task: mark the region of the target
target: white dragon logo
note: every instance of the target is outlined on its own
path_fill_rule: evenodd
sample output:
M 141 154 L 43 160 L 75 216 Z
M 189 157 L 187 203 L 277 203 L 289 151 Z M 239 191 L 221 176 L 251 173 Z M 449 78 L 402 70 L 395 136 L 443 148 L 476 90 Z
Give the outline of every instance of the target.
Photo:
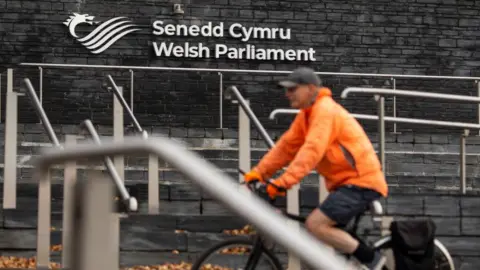
M 94 30 L 85 37 L 79 38 L 75 30 L 78 25 L 83 23 L 91 25 L 100 23 L 97 21 L 93 21 L 95 17 L 88 14 L 83 14 L 73 13 L 63 24 L 67 26 L 71 35 L 76 38 L 79 42 L 93 53 L 98 54 L 106 50 L 107 49 L 120 38 L 132 32 L 140 30 L 125 17 L 116 17 L 104 22 L 96 27 Z

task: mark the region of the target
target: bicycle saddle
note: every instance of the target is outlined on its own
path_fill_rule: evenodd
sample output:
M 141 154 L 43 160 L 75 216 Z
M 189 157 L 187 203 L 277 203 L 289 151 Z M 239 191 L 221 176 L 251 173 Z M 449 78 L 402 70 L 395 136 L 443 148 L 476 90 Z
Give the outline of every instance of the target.
M 381 204 L 378 200 L 375 200 L 371 202 L 369 208 L 370 213 L 374 216 L 377 215 L 382 215 L 383 213 L 383 208 Z

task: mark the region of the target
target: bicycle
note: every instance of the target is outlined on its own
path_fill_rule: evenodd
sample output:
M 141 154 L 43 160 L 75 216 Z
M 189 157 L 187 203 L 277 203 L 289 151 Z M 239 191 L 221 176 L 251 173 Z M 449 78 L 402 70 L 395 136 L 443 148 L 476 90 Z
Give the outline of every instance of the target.
M 263 269 L 282 270 L 284 269 L 277 255 L 274 253 L 273 248 L 268 246 L 270 241 L 265 239 L 261 234 L 254 234 L 253 236 L 247 237 L 236 237 L 222 241 L 210 247 L 201 254 L 192 266 L 191 270 L 217 269 L 222 270 L 226 269 L 245 270 Z M 357 233 L 361 219 L 368 213 L 372 216 L 372 221 L 374 229 L 381 230 L 381 218 L 383 214 L 383 207 L 379 201 L 373 201 L 368 209 L 354 218 L 352 222 L 344 228 L 347 232 L 359 241 L 366 242 L 365 237 L 361 237 Z M 445 247 L 438 239 L 434 239 L 435 251 L 435 270 L 455 270 L 453 261 L 448 251 Z M 275 200 L 270 199 L 266 191 L 266 185 L 259 182 L 247 185 L 248 189 L 254 192 L 254 194 L 269 202 L 270 205 L 274 205 Z M 383 236 L 371 245 L 377 250 L 384 252 L 391 251 L 392 242 L 390 236 Z M 282 209 L 276 209 L 289 219 L 304 223 L 307 217 L 290 214 Z M 218 252 L 225 255 L 217 262 L 207 263 L 208 259 L 215 255 Z M 383 268 L 385 270 L 395 270 L 394 263 L 390 259 Z M 233 256 L 225 256 L 228 251 L 236 250 L 228 247 L 236 247 L 240 252 Z M 248 255 L 247 262 L 243 263 L 238 262 L 238 255 Z M 218 263 L 230 263 L 234 266 L 223 266 Z M 365 229 L 364 236 L 368 234 L 369 230 Z M 260 262 L 262 255 L 265 260 Z M 348 260 L 351 256 L 345 255 Z M 265 265 L 260 263 L 265 261 Z M 245 173 L 240 170 L 243 175 Z

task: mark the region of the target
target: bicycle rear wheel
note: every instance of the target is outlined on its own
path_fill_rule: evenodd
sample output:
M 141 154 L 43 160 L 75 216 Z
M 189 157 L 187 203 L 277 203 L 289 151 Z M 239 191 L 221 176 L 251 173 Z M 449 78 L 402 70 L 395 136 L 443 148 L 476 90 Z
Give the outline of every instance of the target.
M 435 263 L 434 270 L 455 270 L 453 260 L 450 255 L 448 251 L 445 247 L 439 240 L 435 239 L 434 243 L 435 247 Z M 382 251 L 385 255 L 389 255 L 389 260 L 387 261 L 387 265 L 382 269 L 386 270 L 396 270 L 394 266 L 394 261 L 390 259 L 393 258 L 393 253 L 391 250 L 391 239 L 389 235 L 377 241 L 374 245 L 375 249 Z
M 208 269 L 223 270 L 244 270 L 247 262 L 250 256 L 254 246 L 254 242 L 252 240 L 243 238 L 233 238 L 221 242 L 209 248 L 201 254 L 193 265 L 191 270 L 204 270 Z M 283 270 L 282 266 L 278 259 L 271 250 L 263 249 L 258 263 L 254 269 L 257 270 Z

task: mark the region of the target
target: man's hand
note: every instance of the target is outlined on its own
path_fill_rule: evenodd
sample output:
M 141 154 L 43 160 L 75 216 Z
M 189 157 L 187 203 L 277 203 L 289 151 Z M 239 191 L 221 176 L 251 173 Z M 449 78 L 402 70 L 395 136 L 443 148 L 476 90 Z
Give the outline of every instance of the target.
M 259 181 L 263 183 L 264 183 L 263 177 L 257 172 L 253 170 L 244 175 L 244 179 L 247 184 L 251 183 L 249 182 Z
M 279 179 L 267 183 L 267 188 L 266 190 L 270 198 L 273 199 L 277 197 L 278 196 L 286 196 L 286 191 L 288 188 L 284 182 Z

